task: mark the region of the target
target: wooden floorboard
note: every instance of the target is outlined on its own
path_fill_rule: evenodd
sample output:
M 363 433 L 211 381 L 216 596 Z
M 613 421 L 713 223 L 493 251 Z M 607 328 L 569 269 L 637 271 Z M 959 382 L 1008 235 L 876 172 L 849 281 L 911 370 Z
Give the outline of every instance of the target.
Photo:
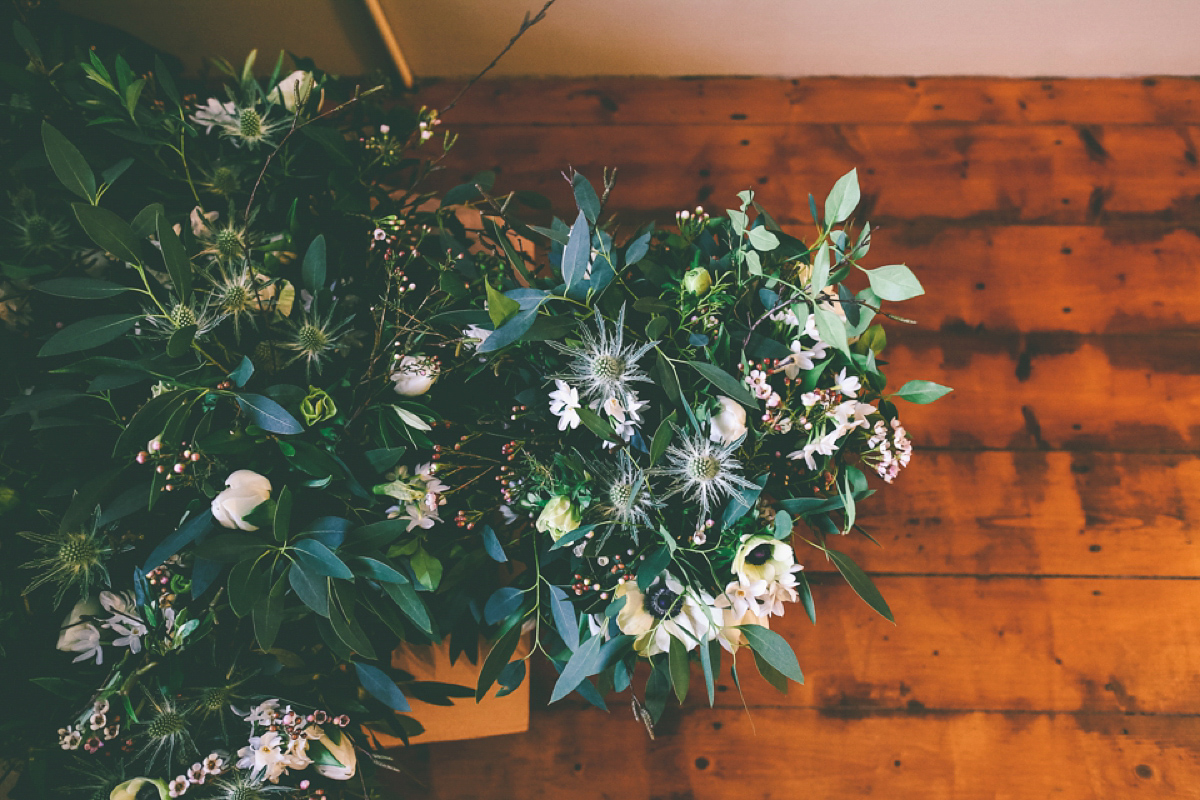
M 833 543 L 867 570 L 902 573 L 1146 576 L 1200 576 L 1200 459 L 1193 455 L 1122 454 L 1028 450 L 1020 452 L 919 452 L 897 482 L 862 504 L 859 521 L 881 544 L 880 548 L 859 535 L 843 537 Z M 810 570 L 829 570 L 811 554 L 804 559 Z
M 891 386 L 919 377 L 954 386 L 955 392 L 932 406 L 903 406 L 902 415 L 918 448 L 910 471 L 858 509 L 882 549 L 859 537 L 832 542 L 872 573 L 898 619 L 895 627 L 872 612 L 812 549 L 798 551 L 815 589 L 817 627 L 796 607 L 774 626 L 796 646 L 808 682 L 782 697 L 758 678 L 749 659 L 739 659 L 747 713 L 727 673 L 719 680 L 716 709 L 707 708 L 698 671 L 685 707 L 668 709 L 652 743 L 618 696 L 609 715 L 583 708 L 577 698 L 544 707 L 554 677 L 544 664 L 533 671 L 534 709 L 529 734 L 413 748 L 401 757 L 410 774 L 397 784 L 404 796 L 432 798 L 652 798 L 659 800 L 877 797 L 901 800 L 1200 798 L 1200 557 L 1194 535 L 1200 520 L 1200 305 L 1200 82 L 1188 79 L 1021 80 L 984 78 L 786 79 L 702 78 L 482 82 L 445 116 L 445 128 L 461 135 L 437 181 L 450 186 L 483 169 L 497 170 L 496 192 L 532 188 L 549 196 L 560 216 L 572 216 L 571 190 L 559 173 L 570 164 L 597 180 L 604 165 L 621 170 L 608 209 L 619 220 L 618 239 L 647 218 L 669 227 L 675 211 L 701 203 L 717 214 L 747 187 L 797 236 L 812 238 L 808 192 L 821 199 L 839 175 L 856 166 L 863 188 L 862 215 L 877 227 L 868 264 L 909 263 L 928 294 L 894 309 L 919 325 L 888 324 Z M 417 101 L 443 107 L 462 84 L 427 86 Z
M 667 718 L 652 742 L 623 705 L 608 716 L 589 710 L 535 714 L 530 734 L 432 746 L 427 762 L 416 765 L 410 778 L 397 780 L 407 796 L 438 798 L 573 798 L 579 800 L 725 800 L 735 798 L 838 800 L 860 797 L 974 800 L 1027 800 L 1053 797 L 1068 800 L 1106 800 L 1195 798 L 1200 779 L 1200 762 L 1194 745 L 1200 733 L 1199 718 L 1100 714 L 1033 715 L 1020 713 L 895 714 L 839 718 L 815 710 L 699 711 Z M 433 780 L 433 792 L 421 793 L 416 780 Z
M 446 125 L 542 124 L 563 125 L 726 124 L 923 123 L 960 122 L 974 124 L 1128 124 L 1161 125 L 1200 124 L 1200 83 L 1184 78 L 1049 80 L 926 77 L 922 78 L 878 78 L 756 79 L 722 78 L 683 79 L 615 78 L 600 80 L 501 80 L 478 83 L 445 118 Z M 416 98 L 431 107 L 444 108 L 461 88 L 461 81 L 426 85 Z

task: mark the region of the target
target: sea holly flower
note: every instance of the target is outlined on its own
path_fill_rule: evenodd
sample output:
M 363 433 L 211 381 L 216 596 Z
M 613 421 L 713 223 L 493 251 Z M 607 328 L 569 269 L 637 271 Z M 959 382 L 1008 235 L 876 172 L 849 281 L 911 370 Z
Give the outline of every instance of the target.
M 690 502 L 699 503 L 701 519 L 707 518 L 720 501 L 741 489 L 755 490 L 757 486 L 736 472 L 742 465 L 732 454 L 741 444 L 742 439 L 727 443 L 711 442 L 701 434 L 690 434 L 676 428 L 676 441 L 666 451 L 667 466 L 656 469 L 655 473 L 670 477 L 674 481 L 662 500 L 681 494 Z
M 622 305 L 612 332 L 608 328 L 598 306 L 593 310 L 597 329 L 594 334 L 586 325 L 582 329 L 582 341 L 577 345 L 568 345 L 553 340 L 547 343 L 570 358 L 567 374 L 556 376 L 579 388 L 584 400 L 598 400 L 602 406 L 614 398 L 627 407 L 635 400 L 632 383 L 651 381 L 637 362 L 659 342 L 654 341 L 639 345 L 625 346 L 623 342 L 625 310 Z
M 222 102 L 214 98 L 209 98 L 204 105 L 198 108 L 191 117 L 196 124 L 204 126 L 206 134 L 216 128 L 237 147 L 245 147 L 252 150 L 261 145 L 274 146 L 278 132 L 290 124 L 291 120 L 282 117 L 270 119 L 270 107 L 261 111 L 252 104 L 244 106 L 232 101 Z
M 625 450 L 620 450 L 616 464 L 598 463 L 595 467 L 601 490 L 596 508 L 603 520 L 629 530 L 636 541 L 637 535 L 634 528 L 650 525 L 650 514 L 662 505 L 653 499 L 645 472 L 637 465 Z

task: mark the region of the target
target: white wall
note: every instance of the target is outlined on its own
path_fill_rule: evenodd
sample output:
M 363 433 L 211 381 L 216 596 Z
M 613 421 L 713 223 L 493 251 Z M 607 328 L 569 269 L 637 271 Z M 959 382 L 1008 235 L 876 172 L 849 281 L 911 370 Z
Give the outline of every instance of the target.
M 818 75 L 903 75 L 1108 76 L 1158 74 L 1200 74 L 1200 0 L 557 0 L 544 22 L 528 33 L 496 70 L 497 75 L 693 74 Z M 400 41 L 417 75 L 462 76 L 481 68 L 516 30 L 526 10 L 541 8 L 542 0 L 382 0 Z
M 1048 76 L 1200 75 L 1200 0 L 557 0 L 545 20 L 526 35 L 500 64 L 494 75 L 965 75 Z M 282 48 L 313 57 L 331 71 L 357 75 L 389 62 L 362 0 L 62 0 L 67 9 L 115 24 L 180 56 L 193 71 L 205 54 L 222 55 L 238 62 L 252 46 L 267 62 Z M 545 0 L 379 0 L 417 77 L 465 76 L 480 70 L 516 31 L 526 11 L 536 11 Z

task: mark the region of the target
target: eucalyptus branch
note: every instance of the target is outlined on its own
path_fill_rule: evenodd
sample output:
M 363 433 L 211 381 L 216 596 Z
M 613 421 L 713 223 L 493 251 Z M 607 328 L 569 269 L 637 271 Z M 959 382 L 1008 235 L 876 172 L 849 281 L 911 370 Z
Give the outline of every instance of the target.
M 443 115 L 451 110 L 470 88 L 492 70 L 503 57 L 529 29 L 544 19 L 549 8 L 554 4 L 557 0 L 547 0 L 541 10 L 532 17 L 527 13 L 518 31 L 492 61 L 463 87 L 448 105 L 440 111 L 438 115 Z
M 256 193 L 272 160 L 281 150 L 294 133 L 310 124 L 332 115 L 357 102 L 363 98 L 383 89 L 382 85 L 373 87 L 360 94 L 358 85 L 356 85 L 353 95 L 350 99 L 300 124 L 300 113 L 295 114 L 292 126 L 287 133 L 266 159 L 255 182 L 249 197 L 243 216 L 248 220 Z

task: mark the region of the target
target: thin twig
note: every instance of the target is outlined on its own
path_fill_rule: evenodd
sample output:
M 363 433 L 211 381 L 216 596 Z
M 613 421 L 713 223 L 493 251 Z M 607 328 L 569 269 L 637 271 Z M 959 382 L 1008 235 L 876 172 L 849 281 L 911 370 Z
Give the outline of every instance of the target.
M 443 115 L 452 109 L 471 87 L 491 71 L 501 59 L 529 29 L 544 19 L 546 12 L 557 0 L 547 0 L 541 10 L 531 18 L 528 12 L 517 33 L 512 37 L 508 43 L 492 61 L 463 87 L 448 105 L 439 112 L 439 116 Z

